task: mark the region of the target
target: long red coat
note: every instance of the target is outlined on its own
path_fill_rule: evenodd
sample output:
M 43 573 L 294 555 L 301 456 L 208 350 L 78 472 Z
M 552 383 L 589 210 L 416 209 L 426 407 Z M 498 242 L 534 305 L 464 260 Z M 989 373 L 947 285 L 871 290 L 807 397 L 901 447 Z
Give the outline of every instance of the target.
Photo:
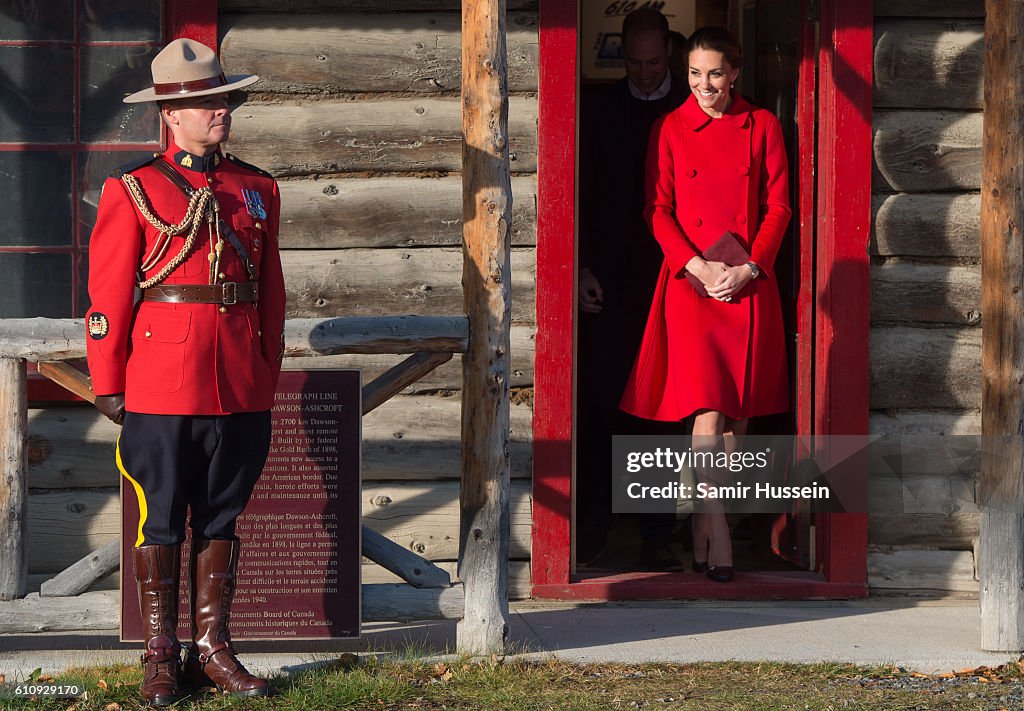
M 258 304 L 241 302 L 221 308 L 216 304 L 181 304 L 144 301 L 134 306 L 133 297 L 137 269 L 160 235 L 142 214 L 119 179 L 112 177 L 106 180 L 90 242 L 89 291 L 91 306 L 87 315 L 87 352 L 94 393 L 98 395 L 125 393 L 127 411 L 152 414 L 215 415 L 271 409 L 281 365 L 285 294 L 278 244 L 280 201 L 276 182 L 268 174 L 217 154 L 205 159 L 185 153 L 170 141 L 164 156 L 194 188 L 210 185 L 220 206 L 222 220 L 230 225 L 259 269 L 260 297 Z M 189 200 L 151 164 L 129 171 L 139 180 L 156 216 L 175 224 L 184 217 Z M 207 284 L 209 276 L 209 233 L 203 224 L 191 254 L 162 284 Z M 243 262 L 225 237 L 218 283 L 248 281 Z M 175 237 L 163 258 L 143 276 L 150 278 L 179 252 L 185 238 Z M 245 205 L 242 190 L 259 192 L 266 216 Z
M 787 160 L 779 121 L 771 112 L 755 107 L 735 93 L 730 108 L 721 119 L 711 119 L 692 98 L 657 122 L 652 130 L 646 168 L 647 198 L 645 214 L 665 256 L 642 343 L 619 407 L 627 412 L 648 419 L 678 421 L 700 409 L 711 409 L 736 419 L 788 410 L 788 382 L 782 312 L 772 266 L 791 215 L 789 206 Z M 750 282 L 730 303 L 700 296 L 683 276 L 686 263 L 712 245 L 727 229 L 739 236 L 762 271 L 761 277 Z

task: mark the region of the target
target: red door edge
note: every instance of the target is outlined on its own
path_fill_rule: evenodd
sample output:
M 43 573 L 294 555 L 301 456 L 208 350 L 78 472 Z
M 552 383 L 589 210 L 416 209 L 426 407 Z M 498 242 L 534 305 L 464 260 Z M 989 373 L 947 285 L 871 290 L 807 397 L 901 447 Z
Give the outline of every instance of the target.
M 572 423 L 573 321 L 575 313 L 575 205 L 576 201 L 577 9 L 576 0 L 542 0 L 540 7 L 540 57 L 538 133 L 538 202 L 536 290 L 544 297 L 536 299 L 535 388 L 533 431 L 533 518 L 531 558 L 532 582 L 536 585 L 569 583 L 570 545 L 570 524 L 572 508 Z
M 821 435 L 855 435 L 868 433 L 869 373 L 870 278 L 868 252 L 872 164 L 872 91 L 873 11 L 871 3 L 853 3 L 831 0 L 821 2 L 819 70 L 817 271 L 815 322 L 814 433 Z M 825 515 L 818 529 L 817 550 L 821 552 L 819 568 L 829 582 L 861 586 L 867 595 L 867 517 L 866 513 Z

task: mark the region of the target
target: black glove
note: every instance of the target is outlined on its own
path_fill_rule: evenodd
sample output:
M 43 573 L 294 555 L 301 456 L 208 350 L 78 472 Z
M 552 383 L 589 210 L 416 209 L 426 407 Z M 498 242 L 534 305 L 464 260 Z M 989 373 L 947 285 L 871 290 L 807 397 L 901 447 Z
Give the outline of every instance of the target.
M 95 405 L 98 410 L 109 419 L 116 424 L 121 425 L 123 421 L 125 410 L 125 400 L 123 392 L 118 394 L 98 396 L 95 399 Z

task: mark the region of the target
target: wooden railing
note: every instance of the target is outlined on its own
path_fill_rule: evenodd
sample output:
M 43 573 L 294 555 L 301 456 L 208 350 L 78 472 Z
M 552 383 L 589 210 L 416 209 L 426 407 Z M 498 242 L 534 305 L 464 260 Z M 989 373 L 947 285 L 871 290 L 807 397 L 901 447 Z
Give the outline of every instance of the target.
M 27 483 L 27 362 L 50 363 L 85 357 L 85 325 L 81 319 L 0 319 L 0 496 L 0 601 L 24 597 L 27 587 L 26 535 Z M 465 316 L 445 317 L 403 316 L 289 320 L 285 325 L 286 357 L 356 354 L 406 354 L 410 356 L 362 387 L 362 398 L 364 415 L 457 354 L 467 351 L 469 322 Z M 419 597 L 391 585 L 373 585 L 378 614 L 392 615 L 388 619 L 414 618 L 418 615 L 462 617 L 463 597 L 461 588 L 453 591 L 449 573 L 365 526 L 362 535 L 362 554 L 405 580 L 415 588 L 448 591 Z M 118 547 L 109 544 L 44 584 L 53 595 L 77 594 L 116 565 Z M 89 394 L 62 375 L 68 368 L 40 368 L 54 380 L 88 398 Z

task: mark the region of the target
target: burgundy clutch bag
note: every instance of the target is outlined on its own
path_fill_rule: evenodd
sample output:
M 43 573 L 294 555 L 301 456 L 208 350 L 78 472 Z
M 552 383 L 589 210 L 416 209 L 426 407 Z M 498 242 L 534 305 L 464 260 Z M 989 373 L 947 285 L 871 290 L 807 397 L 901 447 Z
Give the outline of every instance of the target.
M 705 250 L 702 255 L 705 260 L 725 263 L 730 266 L 739 266 L 747 263 L 750 259 L 750 255 L 734 233 L 726 231 L 723 235 Z M 704 297 L 709 297 L 703 284 L 696 275 L 684 270 L 685 277 L 699 294 Z

